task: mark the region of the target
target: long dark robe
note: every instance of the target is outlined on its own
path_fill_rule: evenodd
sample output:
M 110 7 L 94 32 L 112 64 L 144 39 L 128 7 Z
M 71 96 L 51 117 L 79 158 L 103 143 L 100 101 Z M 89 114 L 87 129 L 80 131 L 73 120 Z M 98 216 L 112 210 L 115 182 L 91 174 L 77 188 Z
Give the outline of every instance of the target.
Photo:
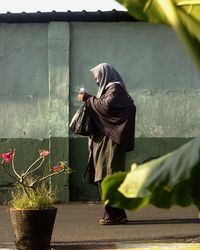
M 127 150 L 125 151 L 130 151 L 134 149 L 135 124 L 136 108 L 132 99 L 120 84 L 114 83 L 104 91 L 100 98 L 94 97 L 96 96 L 91 96 L 88 101 L 89 103 L 91 116 L 95 124 L 96 128 L 96 133 L 101 133 L 107 136 L 113 140 L 113 141 L 122 146 Z
M 127 93 L 125 89 L 121 87 L 121 85 L 115 83 L 108 87 L 99 99 L 93 96 L 89 98 L 88 104 L 90 108 L 90 113 L 92 118 L 95 125 L 94 133 L 91 139 L 88 164 L 85 173 L 85 178 L 91 183 L 95 183 L 102 180 L 106 176 L 118 171 L 125 171 L 125 152 L 130 151 L 134 149 L 135 120 L 136 109 L 132 99 Z
M 130 151 L 134 149 L 135 121 L 136 108 L 134 104 L 133 99 L 129 96 L 122 78 L 118 72 L 110 65 L 106 63 L 101 63 L 91 70 L 91 71 L 98 86 L 98 91 L 96 96 L 91 96 L 88 100 L 88 104 L 91 116 L 95 126 L 95 130 L 92 137 L 90 139 L 90 151 L 88 165 L 85 174 L 88 173 L 89 179 L 92 182 L 96 184 L 100 187 L 101 180 L 106 176 L 118 171 L 124 171 L 126 151 Z M 124 209 L 119 209 L 106 206 L 103 218 L 104 223 L 106 218 L 113 220 L 126 219 L 126 214 Z

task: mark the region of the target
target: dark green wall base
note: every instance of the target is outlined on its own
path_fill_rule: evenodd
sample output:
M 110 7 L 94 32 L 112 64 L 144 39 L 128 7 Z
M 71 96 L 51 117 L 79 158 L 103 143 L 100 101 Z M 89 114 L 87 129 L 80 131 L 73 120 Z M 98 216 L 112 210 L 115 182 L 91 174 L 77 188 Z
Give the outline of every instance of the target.
M 71 138 L 69 142 L 67 138 L 51 138 L 51 154 L 50 156 L 44 165 L 44 169 L 49 169 L 49 167 L 59 163 L 59 161 L 68 161 L 70 166 L 75 171 L 69 176 L 57 176 L 51 180 L 53 186 L 57 188 L 57 196 L 59 202 L 76 201 L 95 201 L 100 200 L 100 198 L 97 187 L 91 184 L 85 183 L 84 184 L 83 177 L 84 170 L 87 164 L 88 153 L 87 138 L 83 137 Z M 191 139 L 179 138 L 136 138 L 136 144 L 135 151 L 127 153 L 126 168 L 128 171 L 132 163 L 140 164 L 144 161 L 152 157 L 158 157 L 176 149 L 181 145 L 190 140 Z M 7 152 L 11 148 L 16 148 L 16 165 L 19 172 L 25 168 L 37 158 L 38 154 L 38 150 L 44 148 L 49 150 L 49 140 L 47 139 L 42 140 L 32 139 L 0 139 L 0 153 Z M 12 191 L 12 187 L 13 181 L 6 176 L 2 168 L 0 170 L 0 203 L 8 201 L 9 192 Z
M 88 152 L 87 151 L 87 139 L 83 137 L 83 138 L 70 139 L 70 149 L 69 160 L 71 165 L 75 171 L 69 178 L 70 190 L 70 194 L 69 199 L 72 201 L 96 201 L 100 199 L 97 187 L 93 185 L 89 184 L 83 182 L 83 173 L 87 163 Z M 135 143 L 135 151 L 127 153 L 126 168 L 128 171 L 132 163 L 140 164 L 145 161 L 153 157 L 158 157 L 176 149 L 183 144 L 191 139 L 179 138 L 136 138 Z

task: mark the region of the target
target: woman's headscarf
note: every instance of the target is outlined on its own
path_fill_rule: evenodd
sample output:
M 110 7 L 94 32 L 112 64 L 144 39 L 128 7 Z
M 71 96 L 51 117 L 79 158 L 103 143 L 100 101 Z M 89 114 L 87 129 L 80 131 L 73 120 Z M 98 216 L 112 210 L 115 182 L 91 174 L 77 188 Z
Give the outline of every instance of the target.
M 105 90 L 113 84 L 119 84 L 126 92 L 126 88 L 125 86 L 122 78 L 115 68 L 107 63 L 102 63 L 98 65 L 90 70 L 94 76 L 94 74 L 97 76 L 98 80 L 98 87 L 99 85 L 98 91 L 96 97 L 99 98 L 103 94 L 104 90 Z

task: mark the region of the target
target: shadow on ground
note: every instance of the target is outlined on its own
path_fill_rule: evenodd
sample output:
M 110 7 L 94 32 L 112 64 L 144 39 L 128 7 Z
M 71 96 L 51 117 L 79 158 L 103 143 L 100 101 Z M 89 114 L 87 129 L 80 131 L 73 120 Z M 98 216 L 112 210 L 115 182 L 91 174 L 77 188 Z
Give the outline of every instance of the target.
M 177 219 L 170 219 L 154 220 L 156 219 L 152 220 L 140 220 L 128 221 L 127 225 L 132 225 L 149 224 L 191 224 L 195 223 L 196 224 L 200 223 L 200 219 L 196 218 L 197 219 L 187 218 L 181 218 Z

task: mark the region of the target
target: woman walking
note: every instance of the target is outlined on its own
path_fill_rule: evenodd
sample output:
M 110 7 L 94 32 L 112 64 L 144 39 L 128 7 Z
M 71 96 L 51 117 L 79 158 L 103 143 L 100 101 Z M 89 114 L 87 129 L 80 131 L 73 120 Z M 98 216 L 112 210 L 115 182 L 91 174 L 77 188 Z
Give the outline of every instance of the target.
M 101 182 L 106 175 L 111 175 L 115 172 L 125 170 L 125 159 L 127 151 L 132 151 L 134 147 L 135 119 L 136 109 L 133 99 L 129 95 L 121 76 L 114 68 L 114 67 L 106 63 L 102 63 L 91 69 L 92 75 L 98 87 L 97 95 L 93 96 L 84 91 L 79 93 L 78 98 L 81 101 L 86 101 L 89 108 L 90 114 L 95 127 L 93 134 L 89 139 L 89 160 L 85 175 L 89 175 L 89 181 L 98 185 L 101 194 Z M 114 208 L 109 206 L 105 206 L 105 210 L 102 219 L 100 219 L 100 224 L 105 225 L 123 224 L 127 222 L 126 210 Z

